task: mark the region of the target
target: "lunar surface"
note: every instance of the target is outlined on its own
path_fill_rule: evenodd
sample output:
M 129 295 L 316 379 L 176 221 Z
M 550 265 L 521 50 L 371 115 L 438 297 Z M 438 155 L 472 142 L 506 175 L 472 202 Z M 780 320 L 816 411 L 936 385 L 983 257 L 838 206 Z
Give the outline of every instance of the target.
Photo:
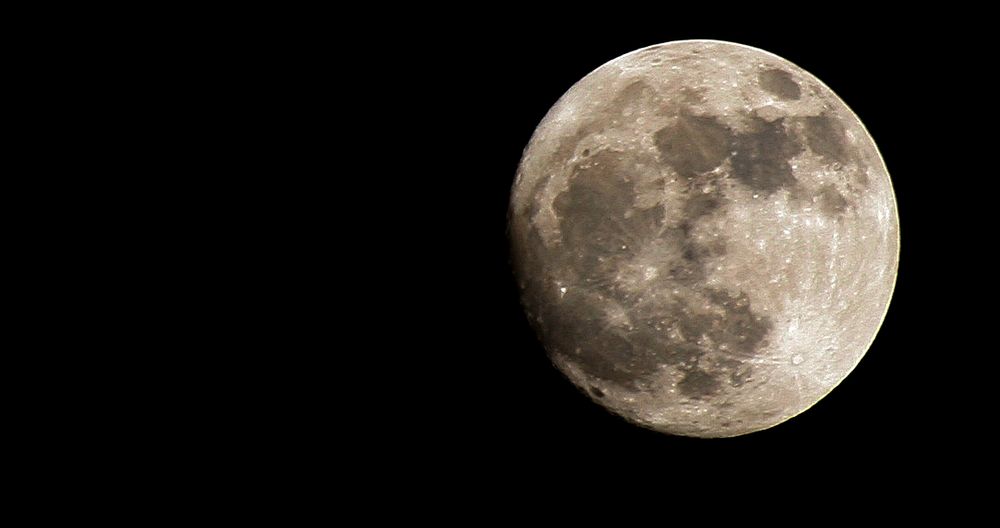
M 509 220 L 513 264 L 526 311 L 553 363 L 594 401 L 636 424 L 671 434 L 701 437 L 737 436 L 775 426 L 809 408 L 836 387 L 858 364 L 882 324 L 894 286 L 898 259 L 898 220 L 891 182 L 875 144 L 856 116 L 828 87 L 796 65 L 756 48 L 716 41 L 681 41 L 640 49 L 608 62 L 579 81 L 556 103 L 540 123 L 525 150 L 512 191 Z

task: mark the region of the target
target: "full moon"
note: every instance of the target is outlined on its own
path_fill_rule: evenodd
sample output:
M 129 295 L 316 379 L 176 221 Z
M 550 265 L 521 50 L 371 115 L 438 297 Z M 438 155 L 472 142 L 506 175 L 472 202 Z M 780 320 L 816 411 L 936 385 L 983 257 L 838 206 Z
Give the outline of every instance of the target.
M 698 40 L 653 45 L 611 60 L 576 83 L 557 101 L 538 126 L 525 149 L 512 190 L 508 221 L 512 261 L 525 311 L 555 366 L 596 402 L 633 423 L 669 434 L 700 437 L 732 437 L 772 427 L 808 409 L 837 386 L 859 363 L 881 326 L 894 288 L 899 254 L 898 217 L 890 178 L 874 142 L 857 117 L 831 89 L 798 66 L 765 51 L 732 43 Z

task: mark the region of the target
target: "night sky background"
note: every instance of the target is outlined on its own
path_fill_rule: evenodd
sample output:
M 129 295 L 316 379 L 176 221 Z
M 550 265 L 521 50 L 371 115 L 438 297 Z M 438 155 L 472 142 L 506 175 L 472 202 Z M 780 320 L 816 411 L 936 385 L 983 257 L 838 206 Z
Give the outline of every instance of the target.
M 433 247 L 419 245 L 419 266 L 428 291 L 417 304 L 428 309 L 419 315 L 434 364 L 413 426 L 423 432 L 411 453 L 476 480 L 491 475 L 573 475 L 603 483 L 609 477 L 642 475 L 657 482 L 711 481 L 712 475 L 766 475 L 781 479 L 846 474 L 865 482 L 923 482 L 932 474 L 955 475 L 983 463 L 982 447 L 991 439 L 984 426 L 993 421 L 994 382 L 986 365 L 999 348 L 980 339 L 996 309 L 976 307 L 994 281 L 975 277 L 996 272 L 983 238 L 993 225 L 989 190 L 997 170 L 982 159 L 996 149 L 985 144 L 995 133 L 973 127 L 995 106 L 995 90 L 984 83 L 978 36 L 952 36 L 958 20 L 932 17 L 922 22 L 864 22 L 845 13 L 774 25 L 744 24 L 737 16 L 731 25 L 637 15 L 617 18 L 611 13 L 584 21 L 552 25 L 551 20 L 507 19 L 493 26 L 479 19 L 424 33 L 423 56 L 448 58 L 449 64 L 414 63 L 414 79 L 443 78 L 444 83 L 426 87 L 431 98 L 412 131 L 437 147 L 424 153 L 435 180 L 418 210 Z M 552 366 L 522 312 L 509 263 L 506 216 L 510 188 L 523 148 L 547 110 L 572 84 L 608 60 L 651 44 L 694 38 L 725 40 L 761 48 L 795 63 L 831 87 L 861 119 L 881 151 L 894 185 L 900 218 L 901 254 L 897 285 L 890 309 L 876 340 L 856 370 L 810 410 L 775 428 L 736 438 L 707 440 L 668 436 L 632 425 L 592 402 Z

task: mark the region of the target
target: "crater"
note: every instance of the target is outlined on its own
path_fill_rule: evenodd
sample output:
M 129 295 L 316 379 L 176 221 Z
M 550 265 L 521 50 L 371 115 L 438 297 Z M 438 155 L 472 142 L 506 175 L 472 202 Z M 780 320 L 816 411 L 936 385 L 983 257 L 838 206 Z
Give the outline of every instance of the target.
M 758 73 L 758 79 L 759 85 L 765 90 L 783 100 L 798 100 L 801 96 L 801 89 L 788 72 L 780 69 L 770 69 Z

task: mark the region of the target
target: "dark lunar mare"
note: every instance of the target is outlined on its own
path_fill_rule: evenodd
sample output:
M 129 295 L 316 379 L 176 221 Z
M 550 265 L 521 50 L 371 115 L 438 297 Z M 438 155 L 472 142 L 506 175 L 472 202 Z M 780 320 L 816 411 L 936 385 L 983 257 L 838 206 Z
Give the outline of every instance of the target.
M 738 388 L 753 378 L 748 360 L 759 353 L 774 325 L 770 318 L 753 310 L 744 291 L 729 292 L 704 286 L 706 259 L 725 254 L 725 238 L 707 244 L 693 237 L 698 220 L 726 206 L 720 180 L 726 176 L 714 170 L 729 161 L 729 175 L 739 183 L 766 196 L 798 186 L 789 161 L 807 147 L 829 163 L 847 163 L 843 127 L 825 115 L 790 121 L 783 118 L 769 121 L 755 115 L 745 116 L 750 125 L 746 132 L 736 133 L 713 116 L 701 116 L 686 108 L 676 112 L 676 119 L 652 135 L 660 160 L 683 177 L 683 220 L 677 225 L 664 225 L 662 205 L 641 209 L 634 206 L 639 175 L 634 153 L 604 149 L 588 152 L 572 167 L 568 188 L 557 196 L 552 205 L 559 220 L 560 244 L 548 248 L 530 220 L 539 210 L 538 200 L 548 179 L 540 179 L 530 193 L 530 206 L 512 211 L 514 262 L 527 312 L 551 355 L 563 356 L 589 376 L 628 390 L 644 390 L 651 376 L 664 366 L 672 366 L 684 373 L 676 388 L 687 398 L 705 398 L 718 392 L 725 383 Z M 638 292 L 616 278 L 618 272 L 646 253 L 676 255 L 670 260 L 647 263 L 659 265 L 662 271 Z M 791 78 L 774 71 L 760 74 L 761 86 L 783 99 L 796 99 L 801 92 Z M 650 98 L 647 85 L 635 82 L 612 102 L 606 114 L 620 117 L 622 109 L 641 98 Z M 817 194 L 822 208 L 829 214 L 841 214 L 848 204 L 834 188 L 827 185 Z M 578 141 L 600 128 L 590 121 L 558 148 L 558 158 L 568 158 Z M 613 323 L 608 310 L 613 307 L 628 315 L 628 324 Z M 601 389 L 591 388 L 591 395 L 603 397 Z M 666 295 L 677 288 L 684 294 Z
M 750 118 L 751 127 L 749 132 L 738 135 L 735 144 L 735 154 L 732 158 L 732 176 L 751 189 L 770 195 L 780 189 L 793 187 L 796 182 L 789 160 L 802 151 L 802 146 L 795 136 L 786 128 L 784 118 L 769 122 L 755 115 Z
M 525 281 L 525 303 L 536 316 L 537 329 L 553 354 L 564 356 L 588 375 L 629 390 L 642 390 L 651 376 L 664 366 L 673 366 L 685 373 L 677 388 L 686 397 L 699 398 L 714 395 L 724 383 L 739 385 L 750 375 L 744 359 L 752 357 L 772 326 L 768 319 L 752 311 L 744 293 L 719 291 L 701 286 L 705 278 L 705 259 L 725 253 L 724 240 L 704 245 L 693 236 L 693 226 L 702 217 L 725 205 L 725 199 L 718 190 L 705 194 L 700 185 L 718 178 L 695 169 L 712 169 L 719 159 L 704 156 L 694 161 L 683 159 L 684 151 L 678 151 L 674 161 L 685 167 L 691 188 L 684 192 L 684 222 L 677 226 L 664 226 L 662 205 L 640 210 L 634 206 L 637 171 L 630 153 L 601 150 L 573 168 L 568 189 L 558 195 L 552 205 L 560 221 L 560 246 L 549 250 L 529 222 L 529 234 L 516 249 L 528 268 L 544 262 L 548 280 Z M 663 245 L 662 254 L 676 255 L 673 260 L 648 264 L 660 264 L 661 272 L 638 292 L 614 278 L 618 271 L 645 252 L 655 251 Z M 696 120 L 694 125 L 679 127 L 679 133 L 712 134 L 729 148 L 728 132 L 710 121 Z M 610 323 L 608 309 L 615 305 L 628 315 L 631 327 Z M 680 296 L 666 295 L 678 286 L 688 294 Z M 565 294 L 550 285 L 558 282 L 567 288 Z M 707 304 L 723 313 L 717 314 L 703 309 Z
M 783 100 L 796 100 L 800 98 L 801 94 L 801 89 L 797 83 L 793 80 L 791 74 L 785 70 L 777 69 L 769 69 L 758 73 L 758 82 L 763 89 Z

